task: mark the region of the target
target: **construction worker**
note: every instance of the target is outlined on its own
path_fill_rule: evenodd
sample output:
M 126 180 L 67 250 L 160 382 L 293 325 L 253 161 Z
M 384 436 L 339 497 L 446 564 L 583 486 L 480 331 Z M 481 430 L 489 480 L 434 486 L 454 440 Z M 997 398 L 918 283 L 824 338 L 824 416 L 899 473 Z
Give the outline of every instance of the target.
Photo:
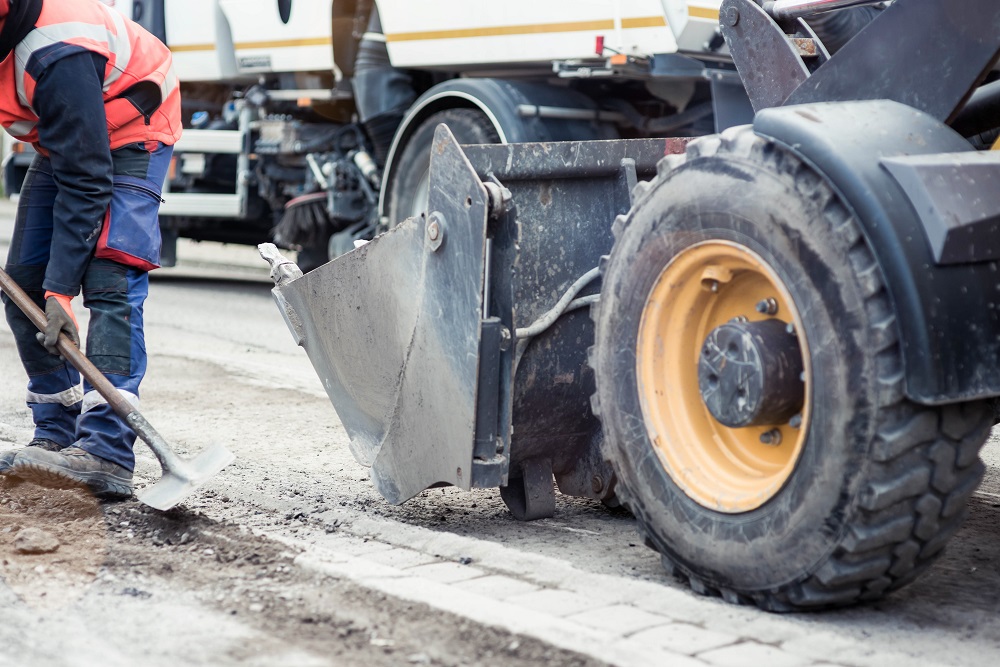
M 0 123 L 13 137 L 33 144 L 38 152 L 22 187 L 6 270 L 45 312 L 47 325 L 41 334 L 10 300 L 4 299 L 5 313 L 28 377 L 27 403 L 35 425 L 34 438 L 26 448 L 0 453 L 0 471 L 48 485 L 84 484 L 101 498 L 131 497 L 134 433 L 87 382 L 81 386 L 79 374 L 59 356 L 55 345 L 61 332 L 79 344 L 78 327 L 70 303 L 82 290 L 83 304 L 90 312 L 86 356 L 129 401 L 137 402 L 146 364 L 142 308 L 148 292 L 148 271 L 158 266 L 160 245 L 157 209 L 173 146 L 181 134 L 180 95 L 168 48 L 143 28 L 96 0 L 0 0 Z

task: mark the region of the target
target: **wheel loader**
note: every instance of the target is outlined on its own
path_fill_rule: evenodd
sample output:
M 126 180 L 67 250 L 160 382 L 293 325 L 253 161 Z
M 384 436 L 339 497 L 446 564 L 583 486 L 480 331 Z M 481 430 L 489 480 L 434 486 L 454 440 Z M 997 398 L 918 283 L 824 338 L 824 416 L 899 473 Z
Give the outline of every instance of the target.
M 431 150 L 427 213 L 410 217 L 364 245 L 307 274 L 272 251 L 275 299 L 295 339 L 307 351 L 351 440 L 351 449 L 387 502 L 402 503 L 430 487 L 497 488 L 512 513 L 523 520 L 552 516 L 557 491 L 631 509 L 646 544 L 661 553 L 664 567 L 699 592 L 773 611 L 811 610 L 872 600 L 909 582 L 931 565 L 958 528 L 984 470 L 978 454 L 994 422 L 993 402 L 1000 392 L 1000 152 L 989 150 L 1000 129 L 1000 5 L 994 0 L 902 0 L 878 4 L 854 0 L 723 0 L 718 27 L 754 111 L 751 122 L 708 136 L 461 146 L 446 125 L 437 127 Z M 812 26 L 852 20 L 870 9 L 864 27 L 832 50 Z

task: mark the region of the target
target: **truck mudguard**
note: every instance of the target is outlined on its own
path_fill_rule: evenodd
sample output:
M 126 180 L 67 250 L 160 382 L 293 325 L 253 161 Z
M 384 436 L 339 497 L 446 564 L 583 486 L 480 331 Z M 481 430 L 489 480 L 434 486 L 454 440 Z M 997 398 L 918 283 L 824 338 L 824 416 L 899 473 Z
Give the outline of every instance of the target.
M 918 192 L 912 185 L 905 189 L 891 171 L 900 158 L 970 153 L 973 149 L 960 135 L 927 114 L 898 103 L 884 100 L 779 107 L 760 111 L 753 124 L 756 132 L 779 143 L 822 173 L 857 217 L 886 279 L 902 344 L 906 393 L 915 402 L 931 405 L 972 400 L 1000 395 L 1000 275 L 995 257 L 1000 238 L 982 233 L 983 221 L 972 208 L 960 213 L 949 234 L 971 233 L 982 246 L 958 258 L 941 256 L 941 226 L 930 215 L 920 215 L 908 193 Z M 964 196 L 951 195 L 937 207 L 943 211 L 964 200 L 973 206 L 981 183 L 958 179 L 953 186 L 969 189 Z M 924 204 L 936 194 L 924 189 L 919 198 Z M 1000 162 L 988 161 L 985 169 L 1000 170 Z M 993 186 L 998 173 L 985 182 Z

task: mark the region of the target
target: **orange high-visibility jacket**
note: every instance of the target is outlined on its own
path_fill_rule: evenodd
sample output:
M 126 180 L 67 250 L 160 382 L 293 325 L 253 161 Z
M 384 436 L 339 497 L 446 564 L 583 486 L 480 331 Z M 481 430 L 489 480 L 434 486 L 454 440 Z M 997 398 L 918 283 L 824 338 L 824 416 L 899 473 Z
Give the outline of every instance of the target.
M 164 44 L 136 23 L 127 20 L 119 13 L 96 0 L 77 0 L 70 2 L 45 0 L 35 26 L 0 64 L 0 123 L 15 138 L 38 145 L 37 117 L 32 108 L 36 79 L 48 64 L 82 48 L 107 58 L 103 90 L 111 150 L 133 142 L 156 141 L 172 146 L 181 136 L 180 91 L 169 50 Z

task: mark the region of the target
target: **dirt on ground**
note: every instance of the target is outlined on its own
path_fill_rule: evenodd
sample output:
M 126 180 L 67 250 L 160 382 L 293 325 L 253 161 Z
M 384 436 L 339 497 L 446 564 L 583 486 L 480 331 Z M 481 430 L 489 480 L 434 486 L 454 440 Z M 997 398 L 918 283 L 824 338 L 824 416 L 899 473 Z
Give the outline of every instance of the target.
M 262 656 L 294 648 L 303 661 L 287 660 L 283 664 L 487 666 L 501 664 L 517 667 L 542 664 L 569 667 L 601 664 L 539 642 L 481 626 L 420 605 L 402 602 L 337 579 L 317 575 L 293 566 L 296 551 L 230 523 L 217 523 L 184 508 L 161 513 L 133 501 L 100 505 L 83 490 L 56 490 L 6 478 L 0 486 L 0 577 L 23 604 L 34 612 L 65 614 L 85 598 L 102 597 L 130 599 L 130 613 L 155 617 L 164 603 L 174 607 L 190 598 L 259 631 L 257 638 L 229 649 L 226 655 L 213 655 L 210 665 L 251 664 Z M 46 537 L 58 541 L 58 547 L 47 553 L 25 553 L 18 547 L 32 544 L 16 537 L 25 533 L 47 549 Z M 268 647 L 270 641 L 280 642 L 282 646 Z

